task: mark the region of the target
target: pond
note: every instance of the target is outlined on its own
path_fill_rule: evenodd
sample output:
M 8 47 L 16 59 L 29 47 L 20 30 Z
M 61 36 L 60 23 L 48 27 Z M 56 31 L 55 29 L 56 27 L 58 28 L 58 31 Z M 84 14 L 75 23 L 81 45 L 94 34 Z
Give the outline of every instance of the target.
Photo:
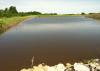
M 18 25 L 10 29 L 3 33 L 0 37 L 0 70 L 3 71 L 16 71 L 26 67 L 26 68 L 31 66 L 31 59 L 34 55 L 34 65 L 37 65 L 41 63 L 45 63 L 49 65 L 52 65 L 57 64 L 60 62 L 65 63 L 70 62 L 72 63 L 76 61 L 87 59 L 96 58 L 100 58 L 100 21 L 92 20 L 94 19 L 87 18 L 83 16 L 57 16 L 53 17 L 45 17 L 35 18 L 22 22 Z

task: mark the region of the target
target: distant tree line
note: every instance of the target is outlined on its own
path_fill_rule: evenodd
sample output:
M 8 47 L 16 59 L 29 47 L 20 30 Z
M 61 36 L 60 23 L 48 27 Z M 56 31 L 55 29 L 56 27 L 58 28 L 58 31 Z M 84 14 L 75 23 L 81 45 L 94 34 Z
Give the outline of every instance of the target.
M 42 13 L 40 12 L 34 11 L 32 12 L 19 12 L 18 14 L 19 16 L 23 16 L 34 15 L 42 15 Z
M 35 15 L 41 15 L 43 14 L 40 12 L 35 11 L 29 12 L 18 12 L 15 6 L 11 6 L 8 8 L 3 9 L 5 10 L 1 9 L 0 10 L 0 17 L 9 17 L 18 16 L 22 16 Z M 46 13 L 44 14 L 42 15 L 57 15 L 57 13 Z
M 45 13 L 42 15 L 57 15 L 57 13 Z
M 30 12 L 18 12 L 16 8 L 17 7 L 11 6 L 8 8 L 3 9 L 5 10 L 1 9 L 0 10 L 0 17 L 10 17 L 17 16 L 21 16 L 34 15 L 41 15 L 42 13 L 36 11 Z

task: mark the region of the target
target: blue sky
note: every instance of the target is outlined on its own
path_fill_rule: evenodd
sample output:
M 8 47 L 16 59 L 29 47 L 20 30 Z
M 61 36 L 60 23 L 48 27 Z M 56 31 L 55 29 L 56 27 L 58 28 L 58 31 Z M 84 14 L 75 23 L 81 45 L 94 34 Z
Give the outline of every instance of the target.
M 87 12 L 85 13 L 94 12 L 100 12 L 100 0 L 0 0 L 0 9 L 4 9 L 6 7 L 12 6 L 10 5 L 16 6 L 18 11 L 39 11 L 45 13 L 46 12 L 51 13 L 52 11 L 52 13 L 56 12 L 61 14 L 62 13 L 76 13 Z

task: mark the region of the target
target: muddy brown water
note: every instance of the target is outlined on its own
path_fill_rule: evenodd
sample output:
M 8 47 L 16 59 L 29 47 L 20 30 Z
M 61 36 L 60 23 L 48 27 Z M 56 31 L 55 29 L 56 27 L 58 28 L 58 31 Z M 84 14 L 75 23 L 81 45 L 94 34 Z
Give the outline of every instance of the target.
M 14 27 L 8 30 L 0 36 L 0 71 L 18 71 L 23 68 L 27 68 L 31 66 L 31 59 L 34 55 L 35 59 L 34 60 L 34 65 L 37 65 L 41 63 L 45 63 L 49 65 L 52 65 L 57 64 L 60 62 L 64 63 L 64 64 L 68 62 L 73 62 L 86 59 L 96 58 L 100 58 L 100 22 L 92 19 L 81 16 L 69 16 L 67 17 L 55 17 L 39 18 L 35 18 L 25 21 Z

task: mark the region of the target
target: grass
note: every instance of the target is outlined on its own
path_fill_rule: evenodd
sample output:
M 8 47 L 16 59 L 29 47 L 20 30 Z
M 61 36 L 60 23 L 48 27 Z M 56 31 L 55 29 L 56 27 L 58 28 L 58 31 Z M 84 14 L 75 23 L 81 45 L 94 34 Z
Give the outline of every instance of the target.
M 17 16 L 18 17 L 5 18 L 7 17 L 0 18 L 0 31 L 3 30 L 5 30 L 15 25 L 16 25 L 26 19 L 31 18 L 36 16 L 22 16 L 24 17 Z
M 100 20 L 100 13 L 92 13 L 94 14 L 85 15 L 88 17 L 95 19 Z

